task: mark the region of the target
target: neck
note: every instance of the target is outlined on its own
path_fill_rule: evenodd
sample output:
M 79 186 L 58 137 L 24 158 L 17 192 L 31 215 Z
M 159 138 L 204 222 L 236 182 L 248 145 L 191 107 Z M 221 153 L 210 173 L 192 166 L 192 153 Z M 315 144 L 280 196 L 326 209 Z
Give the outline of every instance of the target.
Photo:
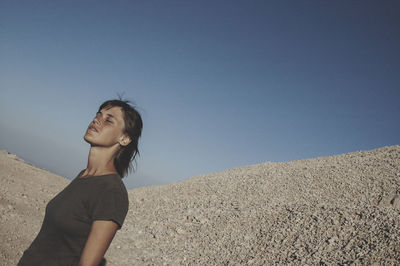
M 88 162 L 86 168 L 81 175 L 81 177 L 93 176 L 102 175 L 113 173 L 117 173 L 117 172 L 114 166 L 114 155 L 117 151 L 114 149 L 109 147 L 91 146 L 88 157 Z

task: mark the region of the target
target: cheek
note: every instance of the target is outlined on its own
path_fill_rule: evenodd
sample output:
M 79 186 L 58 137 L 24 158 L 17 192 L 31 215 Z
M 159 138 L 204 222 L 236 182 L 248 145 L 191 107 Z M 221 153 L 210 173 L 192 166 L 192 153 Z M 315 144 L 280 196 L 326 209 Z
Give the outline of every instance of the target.
M 103 140 L 109 142 L 114 142 L 118 141 L 120 135 L 118 131 L 119 130 L 111 129 L 112 128 L 103 130 L 102 135 Z

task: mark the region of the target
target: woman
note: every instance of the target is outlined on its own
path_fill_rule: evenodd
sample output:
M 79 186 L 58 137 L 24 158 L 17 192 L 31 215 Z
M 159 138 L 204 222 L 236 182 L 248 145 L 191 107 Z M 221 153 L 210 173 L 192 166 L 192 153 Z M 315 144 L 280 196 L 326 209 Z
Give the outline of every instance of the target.
M 117 230 L 121 228 L 128 210 L 128 195 L 121 178 L 126 176 L 131 167 L 132 162 L 138 153 L 138 142 L 142 129 L 142 120 L 140 115 L 127 101 L 119 100 L 111 100 L 103 103 L 90 124 L 84 136 L 84 140 L 90 144 L 90 148 L 86 170 L 82 170 L 69 185 L 49 202 L 46 208 L 45 217 L 40 231 L 31 245 L 24 253 L 18 264 L 22 266 L 27 265 L 35 266 L 88 265 L 105 265 L 104 255 L 108 248 Z

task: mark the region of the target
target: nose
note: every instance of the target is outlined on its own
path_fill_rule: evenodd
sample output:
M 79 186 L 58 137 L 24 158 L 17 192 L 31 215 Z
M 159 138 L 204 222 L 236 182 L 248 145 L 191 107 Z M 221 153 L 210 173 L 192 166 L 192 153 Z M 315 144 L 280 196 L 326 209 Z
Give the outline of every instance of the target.
M 101 121 L 100 122 L 99 116 L 95 116 L 93 120 L 93 123 L 97 125 L 100 125 Z

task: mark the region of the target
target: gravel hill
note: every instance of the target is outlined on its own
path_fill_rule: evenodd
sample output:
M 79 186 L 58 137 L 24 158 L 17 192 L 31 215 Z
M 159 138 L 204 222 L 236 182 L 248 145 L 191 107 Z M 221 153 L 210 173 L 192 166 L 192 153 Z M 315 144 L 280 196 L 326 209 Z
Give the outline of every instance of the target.
M 368 151 L 362 151 L 340 155 L 280 163 L 266 163 L 242 167 L 195 177 L 170 185 L 146 187 L 129 191 L 130 207 L 124 226 L 118 233 L 107 254 L 108 265 L 254 265 L 277 264 L 400 264 L 400 146 L 392 146 Z M 1 223 L 0 235 L 2 239 L 0 265 L 15 265 L 24 250 L 37 234 L 43 218 L 46 202 L 68 184 L 68 180 L 26 163 L 14 155 L 3 151 L 0 155 L 0 201 Z

